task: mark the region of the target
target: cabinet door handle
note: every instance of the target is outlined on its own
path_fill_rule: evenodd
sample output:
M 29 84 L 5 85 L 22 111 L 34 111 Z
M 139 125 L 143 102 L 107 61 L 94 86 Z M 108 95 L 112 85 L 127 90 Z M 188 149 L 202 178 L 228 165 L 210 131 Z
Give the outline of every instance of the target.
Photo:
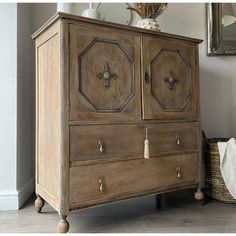
M 146 83 L 148 84 L 150 79 L 149 80 L 149 76 L 147 72 L 145 72 L 144 78 Z

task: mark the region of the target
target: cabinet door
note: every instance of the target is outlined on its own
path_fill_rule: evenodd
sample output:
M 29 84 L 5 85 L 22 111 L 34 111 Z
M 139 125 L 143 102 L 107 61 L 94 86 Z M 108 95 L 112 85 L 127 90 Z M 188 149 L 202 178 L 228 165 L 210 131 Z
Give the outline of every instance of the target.
M 110 29 L 97 28 L 85 25 L 70 24 L 69 28 L 70 48 L 70 99 L 71 105 L 70 120 L 85 121 L 107 121 L 134 120 L 141 116 L 140 94 L 139 90 L 140 72 L 140 37 L 123 33 Z
M 164 39 L 158 38 L 143 37 L 143 84 L 142 88 L 143 110 L 143 119 L 185 119 L 197 118 L 198 106 L 197 102 L 198 92 L 198 78 L 196 77 L 195 52 L 196 47 L 195 45 L 177 40 Z

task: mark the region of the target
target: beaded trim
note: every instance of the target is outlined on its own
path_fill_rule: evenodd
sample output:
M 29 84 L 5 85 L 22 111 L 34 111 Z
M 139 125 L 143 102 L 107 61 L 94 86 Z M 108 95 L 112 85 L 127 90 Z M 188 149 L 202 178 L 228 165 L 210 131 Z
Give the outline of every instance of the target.
M 60 171 L 59 169 L 60 181 L 59 200 L 59 215 L 62 216 L 63 216 L 65 211 L 64 206 L 65 205 L 64 202 L 65 201 L 64 196 L 64 167 L 65 163 L 64 156 L 64 70 L 61 68 L 63 68 L 64 60 L 64 46 L 63 35 L 64 31 L 63 28 L 63 24 L 62 20 L 59 21 L 60 25 L 60 53 L 59 58 L 60 56 L 60 94 L 61 102 L 60 100 L 61 114 L 60 120 L 61 126 L 61 131 L 60 150 Z
M 135 198 L 133 197 L 122 197 L 124 198 L 120 198 L 113 200 L 109 200 L 97 203 L 96 201 L 96 203 L 92 203 L 79 206 L 75 207 L 73 207 L 69 210 L 72 211 L 79 210 L 88 208 L 97 206 L 106 205 L 106 204 L 118 202 L 123 200 L 127 200 L 131 198 Z

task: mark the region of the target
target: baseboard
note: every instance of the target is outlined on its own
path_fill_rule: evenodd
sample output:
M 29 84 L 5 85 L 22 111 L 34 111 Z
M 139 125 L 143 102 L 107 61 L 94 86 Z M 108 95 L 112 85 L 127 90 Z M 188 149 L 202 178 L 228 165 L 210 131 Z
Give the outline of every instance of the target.
M 15 190 L 9 190 L 5 191 L 0 191 L 0 210 L 17 210 L 19 209 L 18 196 L 18 192 Z
M 12 190 L 0 191 L 0 210 L 18 210 L 33 193 L 34 191 L 34 178 L 33 178 L 28 181 L 27 181 L 25 185 L 17 191 L 18 190 Z

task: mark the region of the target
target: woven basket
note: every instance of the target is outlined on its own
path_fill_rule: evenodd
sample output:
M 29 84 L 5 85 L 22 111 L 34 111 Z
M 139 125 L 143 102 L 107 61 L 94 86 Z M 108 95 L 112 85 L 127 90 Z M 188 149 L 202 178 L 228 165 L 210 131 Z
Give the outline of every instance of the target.
M 226 142 L 230 139 L 226 138 L 213 138 L 207 139 L 204 133 L 203 132 L 203 137 L 205 141 L 204 144 L 204 148 L 205 180 L 205 190 L 206 194 L 215 199 L 223 202 L 230 203 L 236 203 L 236 200 L 232 197 L 227 188 L 225 185 L 220 169 L 220 157 L 217 142 Z

